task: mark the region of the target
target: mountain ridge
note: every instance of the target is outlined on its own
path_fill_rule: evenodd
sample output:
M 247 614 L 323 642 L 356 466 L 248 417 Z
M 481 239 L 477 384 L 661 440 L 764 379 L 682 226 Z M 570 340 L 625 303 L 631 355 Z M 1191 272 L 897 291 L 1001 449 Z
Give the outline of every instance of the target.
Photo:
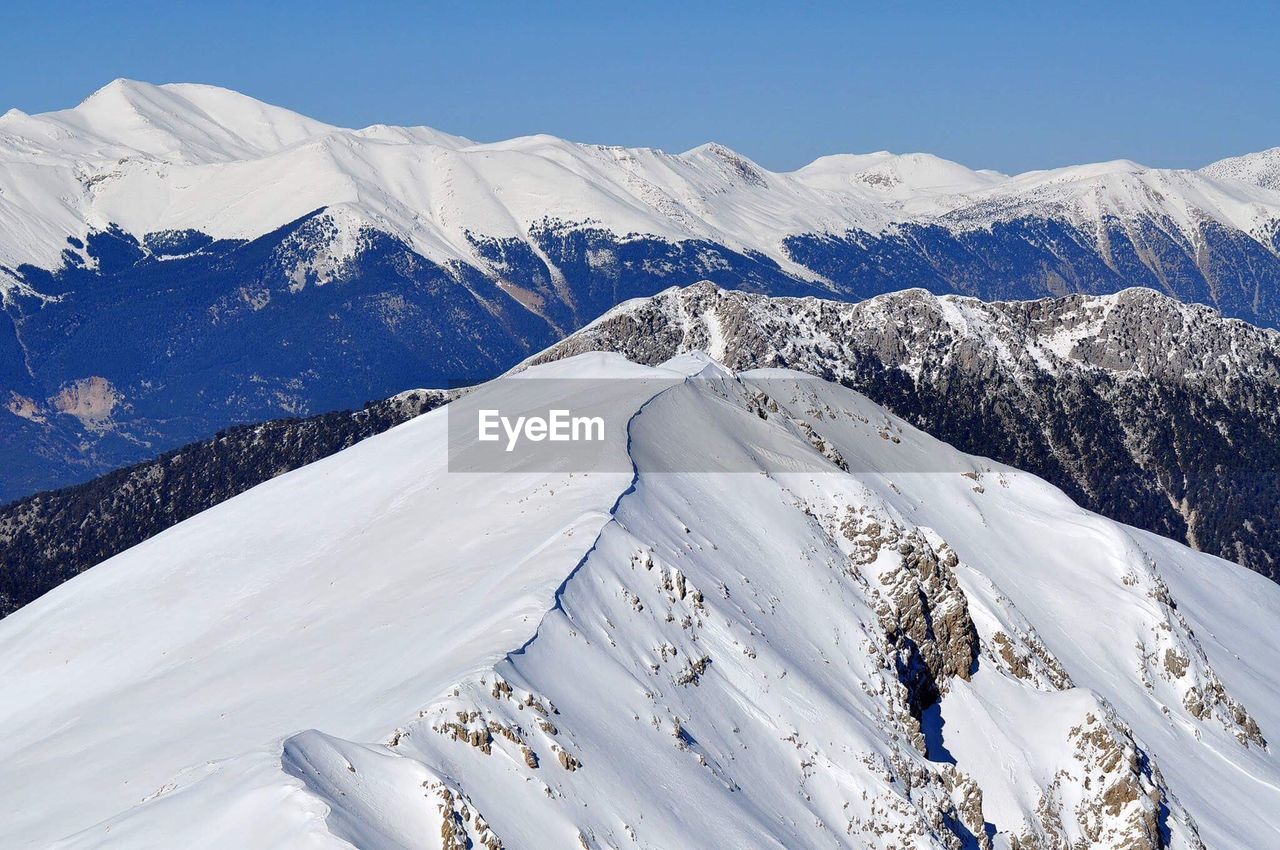
M 610 469 L 528 471 L 518 459 L 496 491 L 489 475 L 447 475 L 447 411 L 435 411 L 232 499 L 85 573 L 0 624 L 0 664 L 9 687 L 0 696 L 4 840 L 13 846 L 136 847 L 225 841 L 250 850 L 310 847 L 606 847 L 927 847 L 931 849 L 1085 846 L 1134 850 L 1233 850 L 1259 846 L 1273 830 L 1278 770 L 1266 737 L 1278 726 L 1280 642 L 1266 624 L 1280 609 L 1280 587 L 1228 563 L 1088 513 L 1036 477 L 952 450 L 850 390 L 784 369 L 734 373 L 697 354 L 645 368 L 610 354 L 583 353 L 477 389 L 474 402 L 608 410 L 620 418 L 601 449 Z M 704 457 L 718 457 L 743 474 L 690 473 Z M 67 772 L 89 780 L 65 787 Z
M 439 387 L 491 378 L 596 318 L 618 302 L 705 280 L 771 295 L 813 295 L 852 301 L 911 287 L 999 300 L 1108 292 L 1140 284 L 1266 326 L 1280 325 L 1280 191 L 1265 187 L 1267 152 L 1201 171 L 1152 169 L 1121 161 L 1007 176 L 969 168 L 924 154 L 836 155 L 792 172 L 772 172 L 720 144 L 707 144 L 682 153 L 573 143 L 544 134 L 485 144 L 419 127 L 338 128 L 214 87 L 118 82 L 71 110 L 32 116 L 10 112 L 0 123 L 0 501 L 70 484 L 241 424 L 354 407 L 410 387 Z
M 1223 224 L 1257 236 L 1260 220 L 1275 221 L 1280 199 L 1268 182 L 1249 183 L 1250 168 L 1229 165 L 1268 155 L 1269 151 L 1225 160 L 1198 170 L 1153 169 L 1125 160 L 1006 175 L 973 169 L 924 153 L 825 156 L 793 172 L 771 172 L 716 142 L 674 155 L 655 149 L 579 144 L 543 134 L 483 144 L 423 127 L 403 128 L 375 125 L 357 130 L 328 125 L 225 89 L 197 84 L 154 85 L 118 79 L 71 109 L 31 116 L 11 113 L 0 121 L 0 149 L 23 160 L 23 140 L 36 133 L 53 149 L 48 154 L 125 167 L 131 192 L 157 189 L 146 170 L 129 175 L 127 160 L 138 155 L 173 167 L 229 164 L 264 157 L 279 169 L 278 157 L 295 150 L 315 175 L 339 168 L 353 180 L 366 168 L 414 169 L 414 159 L 401 157 L 377 163 L 378 149 L 421 146 L 425 155 L 472 153 L 471 165 L 415 172 L 418 182 L 447 183 L 465 179 L 486 161 L 519 155 L 519 164 L 496 173 L 506 183 L 523 174 L 560 186 L 559 210 L 550 217 L 571 222 L 602 224 L 617 233 L 640 232 L 663 237 L 712 239 L 733 248 L 762 250 L 783 265 L 791 260 L 771 239 L 808 233 L 840 234 L 852 229 L 880 231 L 894 224 L 949 217 L 962 226 L 982 226 L 1021 196 L 1053 195 L 1053 188 L 1084 182 L 1062 198 L 1093 223 L 1121 208 L 1165 213 L 1183 229 L 1194 227 L 1193 216 L 1179 203 L 1161 207 L 1162 197 L 1191 192 L 1191 207 Z M 114 223 L 137 235 L 164 230 L 202 229 L 214 238 L 250 238 L 269 232 L 317 208 L 355 202 L 369 225 L 390 227 L 433 261 L 484 262 L 447 222 L 458 216 L 395 185 L 391 175 L 375 178 L 396 200 L 368 208 L 369 193 L 303 196 L 278 212 L 241 209 L 222 224 L 197 210 L 131 214 L 127 208 L 90 200 L 102 213 L 80 217 L 101 227 Z M 539 220 L 536 207 L 501 207 L 516 202 L 506 190 L 498 200 L 491 188 L 449 210 L 467 210 L 469 228 L 493 237 L 527 236 L 529 225 Z M 770 210 L 768 231 L 752 231 L 742 212 L 715 205 L 707 179 L 722 183 L 717 192 L 749 186 L 797 195 Z M 0 241 L 0 262 L 57 264 L 67 234 L 83 240 L 90 234 L 82 225 L 21 249 Z M 596 186 L 609 186 L 612 203 L 599 193 L 586 203 L 565 197 L 565 184 L 588 174 Z M 426 234 L 395 207 L 407 202 L 412 210 L 432 214 L 437 234 Z M 368 146 L 368 156 L 340 163 L 345 153 Z M 90 164 L 100 175 L 88 179 L 111 182 L 113 174 Z M 815 216 L 800 212 L 806 203 L 823 211 Z M 625 207 L 649 210 L 641 217 L 626 214 Z M 1213 176 L 1227 173 L 1235 177 L 1219 184 Z M 957 197 L 930 204 L 932 195 Z M 739 221 L 716 223 L 730 213 Z M 593 194 L 581 184 L 572 192 Z
M 911 290 L 852 305 L 827 300 L 767 298 L 702 284 L 623 304 L 534 358 L 534 362 L 597 349 L 617 351 L 640 363 L 658 363 L 677 354 L 701 351 L 739 368 L 785 366 L 850 385 L 915 425 L 962 448 L 1032 471 L 1093 511 L 1235 561 L 1277 581 L 1275 554 L 1280 543 L 1280 459 L 1274 448 L 1280 441 L 1280 334 L 1144 289 L 1005 305 Z M 15 610 L 78 572 L 250 487 L 414 417 L 450 396 L 442 391 L 413 391 L 370 405 L 357 414 L 335 413 L 242 427 L 62 491 L 36 494 L 0 508 L 0 615 Z
M 536 364 L 594 349 L 616 351 L 639 363 L 660 362 L 686 351 L 707 351 L 735 369 L 787 366 L 852 386 L 924 430 L 971 453 L 989 456 L 1047 478 L 1090 509 L 1226 557 L 1280 579 L 1275 553 L 1280 542 L 1280 491 L 1270 485 L 1280 464 L 1280 333 L 1222 317 L 1203 305 L 1184 304 L 1149 289 L 1130 289 L 1107 296 L 1073 296 L 1029 302 L 995 302 L 910 290 L 851 304 L 811 298 L 770 298 L 702 284 L 619 305 L 592 324 L 526 362 Z

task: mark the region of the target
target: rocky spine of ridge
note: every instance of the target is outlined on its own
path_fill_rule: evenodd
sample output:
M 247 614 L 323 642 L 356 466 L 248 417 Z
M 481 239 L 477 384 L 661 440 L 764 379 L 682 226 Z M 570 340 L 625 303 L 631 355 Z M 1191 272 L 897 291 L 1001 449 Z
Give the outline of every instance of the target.
M 908 290 L 853 304 L 809 298 L 770 298 L 701 284 L 623 305 L 529 362 L 540 363 L 595 349 L 617 351 L 638 362 L 658 363 L 677 353 L 703 349 L 735 369 L 782 365 L 852 386 L 924 430 L 968 452 L 985 455 L 1046 478 L 1090 510 L 1182 541 L 1280 580 L 1280 333 L 1224 318 L 1208 307 L 1184 304 L 1150 290 L 1133 289 L 1109 296 L 1075 296 L 1024 302 L 994 302 Z

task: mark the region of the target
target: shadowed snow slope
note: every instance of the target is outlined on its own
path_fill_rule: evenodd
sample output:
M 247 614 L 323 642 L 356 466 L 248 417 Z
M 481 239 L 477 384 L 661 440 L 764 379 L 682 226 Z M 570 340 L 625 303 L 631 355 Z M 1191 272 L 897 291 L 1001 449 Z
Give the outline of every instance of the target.
M 0 843 L 7 847 L 413 848 L 977 847 L 1256 848 L 1274 844 L 1280 808 L 1280 767 L 1264 740 L 1280 731 L 1280 588 L 1236 566 L 1086 512 L 1036 477 L 960 453 L 901 422 L 857 393 L 792 371 L 731 372 L 698 354 L 643 368 L 614 355 L 582 354 L 479 389 L 504 405 L 604 412 L 628 426 L 610 432 L 600 465 L 635 472 L 515 471 L 500 475 L 448 472 L 446 407 L 238 496 L 84 573 L 0 623 Z

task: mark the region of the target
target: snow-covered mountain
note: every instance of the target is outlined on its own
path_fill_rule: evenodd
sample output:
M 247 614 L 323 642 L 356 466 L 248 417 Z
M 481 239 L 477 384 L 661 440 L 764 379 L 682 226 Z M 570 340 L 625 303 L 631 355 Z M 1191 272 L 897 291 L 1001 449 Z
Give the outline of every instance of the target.
M 33 116 L 10 110 L 0 120 L 0 459 L 0 500 L 81 479 L 238 423 L 352 407 L 405 388 L 490 378 L 623 301 L 703 279 L 775 295 L 817 295 L 852 300 L 914 286 L 987 298 L 1025 298 L 1144 285 L 1265 325 L 1280 324 L 1280 190 L 1274 184 L 1271 151 L 1193 171 L 1149 169 L 1127 160 L 1006 176 L 920 154 L 831 156 L 791 173 L 773 173 L 721 145 L 709 144 L 681 154 L 573 143 L 544 135 L 483 144 L 422 127 L 336 128 L 223 89 L 198 85 L 154 85 L 120 80 L 73 109 Z
M 884 295 L 854 304 L 818 299 L 776 298 L 725 290 L 707 282 L 624 303 L 529 361 L 547 362 L 590 351 L 610 351 L 651 366 L 683 353 L 707 352 L 736 370 L 785 366 L 850 385 L 927 432 L 960 448 L 1042 476 L 1090 511 L 1181 541 L 1280 580 L 1280 335 L 1149 290 L 1133 289 L 1109 296 L 1072 296 L 1028 302 L 987 302 L 914 290 Z M 87 568 L 263 481 L 339 450 L 443 403 L 447 392 L 414 390 L 351 413 L 346 411 L 240 427 L 76 486 L 34 495 L 0 508 L 0 617 L 10 613 Z
M 12 110 L 0 118 L 0 151 L 5 167 L 0 263 L 12 267 L 27 263 L 54 270 L 66 262 L 67 236 L 82 240 L 114 224 L 138 238 L 156 232 L 198 230 L 216 239 L 254 239 L 322 208 L 330 208 L 343 240 L 329 259 L 336 262 L 358 248 L 358 232 L 365 226 L 389 232 L 438 265 L 457 260 L 484 269 L 493 259 L 473 238 L 529 240 L 540 227 L 591 225 L 621 237 L 640 234 L 672 240 L 706 240 L 739 251 L 760 252 L 798 276 L 817 279 L 786 250 L 785 237 L 810 234 L 881 233 L 895 224 L 945 221 L 951 230 L 988 229 L 998 223 L 1028 217 L 1053 217 L 1086 230 L 1106 229 L 1108 219 L 1159 221 L 1193 243 L 1207 221 L 1257 237 L 1270 248 L 1280 203 L 1269 175 L 1275 151 L 1221 162 L 1199 172 L 1149 169 L 1128 160 L 1034 172 L 1014 177 L 969 168 L 925 154 L 829 155 L 793 173 L 772 173 L 725 147 L 711 143 L 682 154 L 576 143 L 541 135 L 483 144 L 423 127 L 337 128 L 221 88 L 187 84 L 157 86 L 118 79 L 73 109 L 33 116 Z
M 1217 178 L 1237 181 L 1273 190 L 1280 190 L 1280 146 L 1264 151 L 1225 159 L 1201 169 L 1201 173 Z
M 1020 302 L 992 302 L 909 289 L 852 304 L 820 299 L 773 298 L 722 289 L 705 283 L 625 303 L 529 361 L 537 364 L 593 350 L 618 352 L 636 362 L 658 364 L 680 353 L 705 351 L 735 369 L 786 366 L 853 386 L 915 425 L 968 451 L 992 457 L 1047 478 L 1093 511 L 1177 539 L 1280 579 L 1280 334 L 1141 288 L 1104 296 L 1076 296 Z
M 450 405 L 221 504 L 81 575 L 0 623 L 0 843 L 7 847 L 464 848 L 616 847 L 1251 848 L 1270 846 L 1280 828 L 1280 766 L 1266 742 L 1280 729 L 1280 587 L 1237 566 L 1087 512 L 1036 477 L 952 450 L 850 390 L 783 369 L 733 373 L 698 354 L 645 368 L 614 355 L 586 354 L 523 371 L 469 394 L 469 402 L 606 412 L 612 424 L 594 470 L 532 466 L 519 456 L 504 474 L 447 471 L 469 444 L 450 444 Z

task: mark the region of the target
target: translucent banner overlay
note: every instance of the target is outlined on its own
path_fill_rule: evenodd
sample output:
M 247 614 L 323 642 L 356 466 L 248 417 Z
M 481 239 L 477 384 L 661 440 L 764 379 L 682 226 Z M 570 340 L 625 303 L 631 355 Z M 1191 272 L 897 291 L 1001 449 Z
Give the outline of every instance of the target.
M 980 471 L 977 461 L 912 428 L 853 390 L 823 381 L 773 371 L 735 376 L 726 374 L 624 378 L 548 378 L 517 376 L 495 380 L 467 392 L 448 406 L 448 465 L 452 473 L 570 472 L 575 473 L 745 473 L 948 472 L 971 474 Z

